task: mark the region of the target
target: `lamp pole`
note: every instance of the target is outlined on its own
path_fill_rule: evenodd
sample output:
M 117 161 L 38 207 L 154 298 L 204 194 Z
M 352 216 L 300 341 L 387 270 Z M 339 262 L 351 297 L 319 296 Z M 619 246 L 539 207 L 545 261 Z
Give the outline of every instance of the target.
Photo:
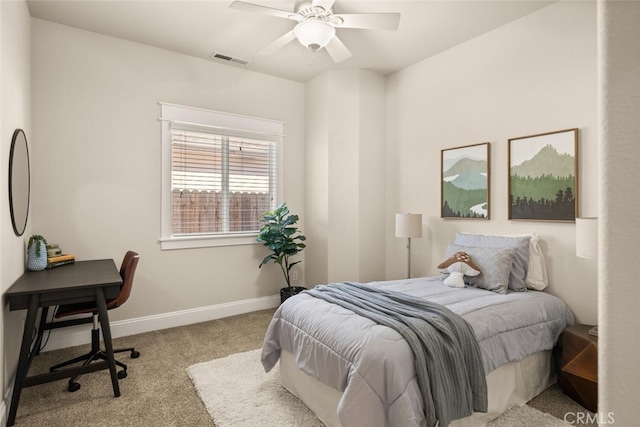
M 411 277 L 411 237 L 408 237 L 407 247 L 408 253 L 408 274 L 407 278 L 410 279 Z

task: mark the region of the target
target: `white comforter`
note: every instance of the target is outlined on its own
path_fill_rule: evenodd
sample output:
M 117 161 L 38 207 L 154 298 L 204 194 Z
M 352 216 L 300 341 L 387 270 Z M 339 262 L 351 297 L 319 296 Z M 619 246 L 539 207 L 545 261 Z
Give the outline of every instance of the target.
M 343 426 L 418 426 L 424 418 L 422 400 L 415 376 L 413 354 L 405 340 L 395 331 L 357 315 L 351 311 L 305 294 L 301 294 L 287 300 L 275 313 L 265 337 L 262 353 L 262 364 L 267 372 L 277 363 L 281 348 L 293 354 L 298 367 L 307 374 L 344 393 L 338 408 L 338 416 Z M 440 277 L 394 281 L 372 282 L 372 286 L 409 293 L 443 305 L 460 315 L 472 325 L 481 349 L 485 374 L 504 364 L 518 361 L 533 353 L 552 348 L 561 332 L 574 322 L 572 313 L 560 299 L 542 292 L 516 292 L 503 295 L 475 288 L 451 288 L 443 284 Z

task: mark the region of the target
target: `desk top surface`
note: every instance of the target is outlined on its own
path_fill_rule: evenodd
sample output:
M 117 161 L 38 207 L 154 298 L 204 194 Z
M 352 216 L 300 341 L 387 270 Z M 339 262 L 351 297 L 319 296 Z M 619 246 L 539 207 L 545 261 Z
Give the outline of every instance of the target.
M 56 292 L 81 288 L 90 288 L 122 284 L 122 279 L 113 259 L 105 259 L 103 260 L 75 261 L 75 263 L 40 271 L 27 271 L 5 292 L 6 298 L 17 297 L 37 293 Z

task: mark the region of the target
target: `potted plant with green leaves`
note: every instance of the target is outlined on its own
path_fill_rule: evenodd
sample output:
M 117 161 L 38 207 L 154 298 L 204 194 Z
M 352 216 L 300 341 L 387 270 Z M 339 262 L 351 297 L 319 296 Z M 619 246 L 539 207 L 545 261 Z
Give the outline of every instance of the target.
M 292 258 L 304 249 L 306 237 L 300 233 L 296 225 L 299 219 L 298 215 L 291 214 L 285 203 L 281 203 L 273 212 L 267 212 L 262 215 L 260 219 L 262 226 L 257 237 L 257 241 L 268 247 L 271 253 L 263 259 L 259 266 L 259 268 L 271 261 L 279 265 L 283 273 L 287 286 L 280 289 L 281 303 L 290 297 L 302 291 L 307 288 L 296 286 L 291 286 L 291 269 L 301 261 L 293 261 Z
M 47 251 L 46 247 L 47 241 L 42 235 L 34 234 L 29 239 L 27 246 L 28 255 L 27 258 L 27 269 L 31 271 L 37 271 L 44 270 L 47 265 Z

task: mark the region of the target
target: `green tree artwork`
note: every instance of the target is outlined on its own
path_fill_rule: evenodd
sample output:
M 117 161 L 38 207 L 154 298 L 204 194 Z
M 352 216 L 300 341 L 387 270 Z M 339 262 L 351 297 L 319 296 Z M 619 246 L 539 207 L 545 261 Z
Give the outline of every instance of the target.
M 466 218 L 489 219 L 489 142 L 441 150 L 441 218 Z
M 575 221 L 577 213 L 577 163 L 578 129 L 565 130 L 509 139 L 509 219 L 520 220 Z

